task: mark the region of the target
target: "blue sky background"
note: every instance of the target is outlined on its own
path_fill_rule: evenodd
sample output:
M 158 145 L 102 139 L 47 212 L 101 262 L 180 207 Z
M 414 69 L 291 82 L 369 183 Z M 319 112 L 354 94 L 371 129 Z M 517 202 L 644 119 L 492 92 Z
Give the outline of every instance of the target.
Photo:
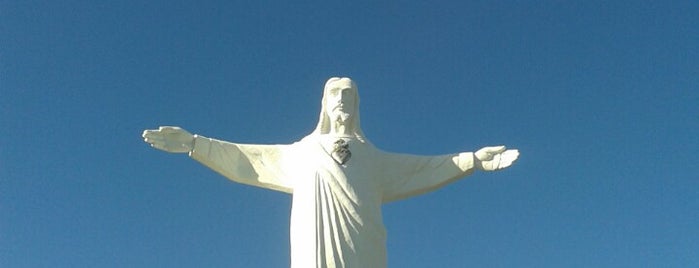
M 331 76 L 350 76 L 359 84 L 363 129 L 372 142 L 384 150 L 427 155 L 476 150 L 482 146 L 504 144 L 521 150 L 521 158 L 512 168 L 496 173 L 479 173 L 435 192 L 384 206 L 390 267 L 699 267 L 699 68 L 699 1 L 392 1 L 289 3 L 270 1 L 67 1 L 0 1 L 0 267 L 289 267 L 288 227 L 291 198 L 284 194 L 233 183 L 182 155 L 169 154 L 152 149 L 140 139 L 142 129 L 175 124 L 198 134 L 244 143 L 290 143 L 310 133 L 317 122 L 323 83 Z

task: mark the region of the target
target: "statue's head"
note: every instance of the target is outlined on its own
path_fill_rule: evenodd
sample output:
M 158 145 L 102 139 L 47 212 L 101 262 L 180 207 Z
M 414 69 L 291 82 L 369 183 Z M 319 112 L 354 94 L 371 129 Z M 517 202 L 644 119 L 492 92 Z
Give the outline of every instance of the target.
M 328 80 L 325 85 L 321 106 L 321 111 L 318 125 L 314 133 L 319 134 L 328 134 L 332 124 L 341 123 L 347 128 L 351 129 L 355 136 L 363 139 L 363 134 L 360 128 L 359 111 L 359 100 L 358 89 L 355 83 L 349 78 L 345 78 L 333 77 Z
M 322 101 L 325 114 L 328 116 L 330 121 L 351 126 L 352 121 L 358 107 L 357 102 L 358 97 L 356 84 L 350 78 L 332 78 L 325 83 L 323 99 Z

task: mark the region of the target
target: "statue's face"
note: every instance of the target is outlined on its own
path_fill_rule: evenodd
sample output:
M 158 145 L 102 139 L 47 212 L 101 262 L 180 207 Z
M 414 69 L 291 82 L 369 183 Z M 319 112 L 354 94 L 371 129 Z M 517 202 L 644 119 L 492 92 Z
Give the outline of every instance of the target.
M 348 83 L 337 83 L 326 92 L 326 101 L 325 105 L 327 114 L 332 121 L 336 121 L 345 122 L 353 116 L 355 112 L 356 103 L 354 89 Z

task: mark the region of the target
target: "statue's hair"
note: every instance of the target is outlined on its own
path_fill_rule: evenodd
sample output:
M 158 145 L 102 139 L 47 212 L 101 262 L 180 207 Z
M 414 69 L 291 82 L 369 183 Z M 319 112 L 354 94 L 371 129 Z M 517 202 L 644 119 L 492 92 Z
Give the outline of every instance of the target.
M 311 135 L 316 135 L 329 134 L 331 121 L 326 111 L 327 109 L 326 98 L 330 89 L 332 89 L 334 84 L 338 82 L 349 82 L 352 90 L 351 91 L 355 100 L 353 110 L 354 114 L 350 118 L 350 122 L 349 126 L 353 135 L 362 142 L 366 142 L 364 135 L 361 129 L 360 121 L 358 88 L 354 81 L 346 77 L 332 77 L 325 83 L 322 100 L 321 101 L 321 107 L 318 125 Z

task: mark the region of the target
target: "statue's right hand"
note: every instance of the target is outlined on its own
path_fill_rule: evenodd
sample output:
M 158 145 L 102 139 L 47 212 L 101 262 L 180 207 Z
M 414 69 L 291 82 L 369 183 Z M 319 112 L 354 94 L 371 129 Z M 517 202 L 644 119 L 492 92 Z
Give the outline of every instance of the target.
M 169 126 L 162 126 L 155 130 L 145 130 L 142 135 L 144 141 L 148 143 L 153 147 L 171 153 L 188 153 L 193 149 L 194 137 L 191 133 L 179 127 Z

